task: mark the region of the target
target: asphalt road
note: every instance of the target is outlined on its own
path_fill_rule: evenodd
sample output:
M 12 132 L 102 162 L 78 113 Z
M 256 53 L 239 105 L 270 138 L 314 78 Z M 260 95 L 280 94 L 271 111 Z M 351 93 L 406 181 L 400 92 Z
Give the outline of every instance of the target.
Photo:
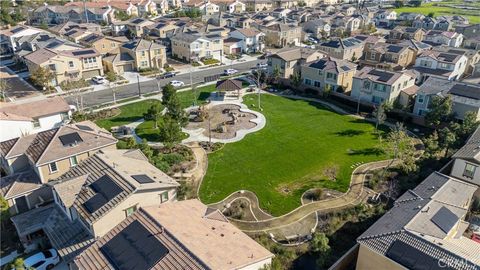
M 109 89 L 108 89 L 80 94 L 74 94 L 65 98 L 69 104 L 75 105 L 83 99 L 83 107 L 86 108 L 105 103 L 112 102 L 113 100 L 113 92 Z M 239 63 L 231 65 L 224 65 L 219 67 L 193 72 L 192 80 L 194 84 L 197 83 L 204 82 L 204 77 L 220 74 L 222 74 L 225 69 L 232 68 L 236 69 L 240 72 L 245 72 L 251 70 L 259 62 L 265 62 L 265 60 L 257 60 L 243 63 Z M 185 74 L 178 75 L 172 78 L 164 79 L 160 80 L 160 83 L 158 86 L 156 78 L 149 81 L 140 82 L 140 91 L 142 95 L 157 91 L 159 90 L 159 86 L 161 87 L 173 80 L 183 81 L 186 85 L 190 85 L 190 73 L 183 73 Z M 128 84 L 130 85 L 119 86 L 115 88 L 115 95 L 117 100 L 132 97 L 138 96 L 139 91 L 138 84 Z

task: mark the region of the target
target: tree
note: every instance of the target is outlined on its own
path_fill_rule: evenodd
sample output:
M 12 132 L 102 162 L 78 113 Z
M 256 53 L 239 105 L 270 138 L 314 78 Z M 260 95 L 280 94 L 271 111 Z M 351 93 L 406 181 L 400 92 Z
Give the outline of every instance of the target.
M 456 142 L 457 138 L 456 134 L 448 127 L 444 127 L 444 128 L 440 130 L 439 135 L 439 141 L 440 147 L 444 148 L 445 150 L 444 158 L 445 156 L 445 159 L 448 155 L 448 153 L 449 151 Z
M 9 206 L 7 200 L 2 196 L 0 196 L 0 216 L 1 228 L 3 229 L 4 224 L 10 217 Z
M 403 0 L 395 0 L 394 5 L 396 8 L 400 8 L 404 6 L 404 4 Z
M 106 79 L 111 82 L 115 82 L 117 80 L 117 76 L 115 72 L 111 71 L 110 71 L 106 73 Z
M 162 89 L 162 104 L 167 107 L 170 102 L 172 98 L 176 93 L 176 91 L 172 84 L 166 84 Z
M 422 0 L 413 0 L 409 1 L 409 4 L 412 6 L 416 7 L 420 7 L 422 3 Z
M 181 127 L 187 126 L 188 122 L 188 118 L 186 113 L 183 109 L 180 101 L 178 97 L 176 89 L 170 84 L 168 84 L 162 88 L 162 103 L 166 108 L 166 115 L 169 115 L 173 119 L 177 121 Z
M 153 120 L 154 122 L 154 128 L 157 129 L 158 127 L 158 122 L 160 119 L 162 115 L 162 111 L 163 111 L 161 104 L 157 102 L 158 103 L 154 103 L 147 111 L 144 115 L 144 118 L 147 120 Z
M 384 145 L 386 152 L 390 153 L 393 157 L 393 160 L 400 160 L 400 168 L 404 173 L 408 174 L 415 171 L 417 168 L 415 157 L 415 144 L 412 138 L 408 136 L 407 132 L 405 128 L 402 123 L 397 123 L 390 131 L 387 136 L 385 145 Z M 387 167 L 387 168 L 392 164 L 391 162 Z
M 291 80 L 293 85 L 296 87 L 300 86 L 301 82 L 301 76 L 300 72 L 294 72 L 291 76 Z
M 477 119 L 477 115 L 474 111 L 470 111 L 465 113 L 463 121 L 457 133 L 457 135 L 461 140 L 462 143 L 477 129 L 480 123 Z
M 324 267 L 329 257 L 331 251 L 331 247 L 329 245 L 329 240 L 327 236 L 323 233 L 315 233 L 310 243 L 310 249 L 312 252 L 319 253 L 318 256 L 316 263 L 318 267 Z
M 323 95 L 325 98 L 329 97 L 332 91 L 332 86 L 329 84 L 325 84 L 325 85 L 323 89 Z
M 141 141 L 143 142 L 138 145 L 140 150 L 141 150 L 143 154 L 147 157 L 150 162 L 151 162 L 153 157 L 154 153 L 152 149 L 148 143 L 149 142 L 145 139 L 144 139 Z
M 126 139 L 126 145 L 127 149 L 131 149 L 135 148 L 137 144 L 136 143 L 135 139 L 132 137 L 130 137 Z
M 48 87 L 51 82 L 54 78 L 54 75 L 49 68 L 39 67 L 33 71 L 30 76 L 30 77 L 34 84 L 40 87 Z
M 425 148 L 425 155 L 428 157 L 433 158 L 437 157 L 438 153 L 440 150 L 439 141 L 439 137 L 437 131 L 434 131 L 431 135 L 424 139 L 423 141 Z
M 431 18 L 433 18 L 435 14 L 434 12 L 429 12 L 427 16 Z
M 379 106 L 375 106 L 373 111 L 372 114 L 375 119 L 375 132 L 378 132 L 378 126 L 382 124 L 383 124 L 387 117 L 385 111 L 385 109 L 384 104 L 380 104 Z
M 272 71 L 271 77 L 273 81 L 275 84 L 278 83 L 278 80 L 280 76 L 280 69 L 278 65 L 275 65 Z
M 177 143 L 181 141 L 182 135 L 181 127 L 177 121 L 172 118 L 168 115 L 164 115 L 160 130 L 160 136 L 162 140 L 162 141 L 167 148 L 170 149 Z
M 116 18 L 122 21 L 126 21 L 130 19 L 133 16 L 129 15 L 128 14 L 128 13 L 122 10 L 118 10 L 114 12 L 115 18 Z
M 429 106 L 429 110 L 425 116 L 425 121 L 427 125 L 435 129 L 437 129 L 441 124 L 449 121 L 452 117 L 452 99 L 450 96 L 444 97 L 437 96 L 433 96 L 430 102 Z
M 6 79 L 1 79 L 0 82 L 0 101 L 5 101 L 6 99 L 6 92 L 9 87 L 10 87 Z

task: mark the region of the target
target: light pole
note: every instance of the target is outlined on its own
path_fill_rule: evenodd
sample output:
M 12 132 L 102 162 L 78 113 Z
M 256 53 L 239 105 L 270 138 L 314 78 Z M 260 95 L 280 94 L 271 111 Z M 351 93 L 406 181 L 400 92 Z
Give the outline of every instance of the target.
M 116 104 L 116 94 L 115 90 L 116 92 L 115 86 L 115 82 L 110 82 L 109 87 L 110 85 L 110 89 L 112 90 L 113 99 L 113 103 Z M 113 88 L 112 86 L 113 84 Z
M 258 98 L 258 106 L 259 110 L 261 110 L 262 112 L 261 103 L 261 93 L 260 76 L 261 76 L 260 71 L 262 69 L 258 68 L 257 67 L 256 74 L 257 87 L 258 91 L 257 90 Z
M 363 92 L 360 90 L 360 93 L 357 100 L 357 115 L 359 115 L 360 109 L 360 100 Z
M 137 73 L 137 79 L 138 91 L 138 95 L 140 99 L 141 97 L 141 90 L 140 85 L 139 76 Z

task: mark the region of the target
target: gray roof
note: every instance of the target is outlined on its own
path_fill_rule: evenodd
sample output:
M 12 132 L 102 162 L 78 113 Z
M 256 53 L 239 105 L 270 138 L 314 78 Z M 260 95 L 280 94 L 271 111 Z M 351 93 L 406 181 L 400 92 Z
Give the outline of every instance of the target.
M 478 155 L 480 152 L 480 127 L 475 130 L 475 131 L 470 137 L 464 146 L 457 151 L 452 157 L 455 158 L 465 159 L 471 161 L 475 161 L 475 162 L 480 164 L 479 156 Z M 476 184 L 480 185 L 480 182 Z

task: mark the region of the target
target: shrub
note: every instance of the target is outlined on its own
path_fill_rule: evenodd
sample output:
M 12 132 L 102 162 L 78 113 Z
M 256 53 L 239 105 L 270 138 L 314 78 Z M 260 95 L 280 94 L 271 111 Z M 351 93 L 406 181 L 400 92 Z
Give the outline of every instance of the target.
M 219 63 L 220 61 L 216 59 L 212 58 L 210 59 L 203 59 L 202 62 L 206 65 L 210 65 Z
M 78 89 L 88 87 L 91 85 L 86 81 L 87 80 L 81 79 L 77 81 L 64 81 L 60 83 L 60 87 L 64 90 L 66 91 L 74 89 Z
M 317 201 L 321 199 L 323 194 L 323 190 L 321 188 L 317 188 L 313 190 L 312 190 L 310 194 L 311 199 L 316 200 L 317 200 Z
M 200 66 L 200 63 L 196 62 L 197 61 L 192 61 L 191 65 L 194 67 L 196 67 Z

